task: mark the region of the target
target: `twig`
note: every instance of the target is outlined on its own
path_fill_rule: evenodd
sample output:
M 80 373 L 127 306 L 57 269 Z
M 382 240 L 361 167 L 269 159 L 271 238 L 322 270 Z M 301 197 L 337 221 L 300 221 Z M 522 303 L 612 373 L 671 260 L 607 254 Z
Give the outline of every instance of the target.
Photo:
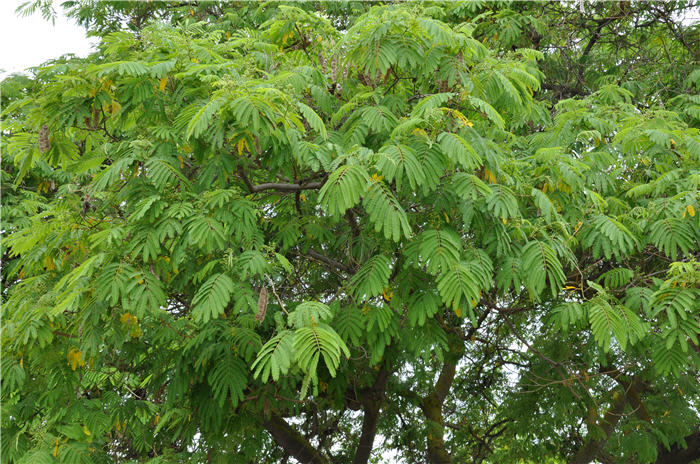
M 289 314 L 284 305 L 276 290 L 273 282 L 269 275 L 266 274 L 265 276 L 267 280 L 271 287 L 271 289 L 278 302 L 283 310 L 288 317 L 290 315 Z

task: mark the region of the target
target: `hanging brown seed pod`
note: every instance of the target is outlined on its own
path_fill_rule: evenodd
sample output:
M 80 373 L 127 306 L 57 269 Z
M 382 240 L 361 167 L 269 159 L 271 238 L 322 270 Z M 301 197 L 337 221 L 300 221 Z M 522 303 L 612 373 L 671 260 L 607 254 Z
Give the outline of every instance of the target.
M 337 80 L 337 71 L 338 59 L 337 55 L 334 55 L 331 61 L 331 80 L 334 82 L 338 81 Z
M 100 121 L 101 117 L 101 113 L 99 108 L 95 105 L 93 108 L 92 120 L 90 126 L 93 130 L 95 130 L 99 128 Z
M 47 152 L 51 148 L 50 141 L 50 137 L 48 125 L 44 124 L 40 130 L 38 136 L 38 147 L 42 154 Z
M 318 54 L 319 62 L 324 73 L 328 72 L 327 71 L 327 64 L 322 52 L 319 49 Z
M 268 291 L 266 287 L 267 286 L 263 286 L 260 292 L 258 301 L 257 305 L 258 311 L 255 317 L 256 321 L 260 323 L 264 321 L 266 313 L 268 302 Z

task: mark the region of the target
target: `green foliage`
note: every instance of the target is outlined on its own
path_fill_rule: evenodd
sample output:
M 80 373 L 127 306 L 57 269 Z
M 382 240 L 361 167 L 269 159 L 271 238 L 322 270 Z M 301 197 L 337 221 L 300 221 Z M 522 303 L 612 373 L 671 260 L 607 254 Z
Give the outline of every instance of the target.
M 700 76 L 693 2 L 599 2 L 587 4 L 514 2 L 303 2 L 299 3 L 64 1 L 68 13 L 99 40 L 96 52 L 85 58 L 66 56 L 2 82 L 2 394 L 2 462 L 168 463 L 379 462 L 659 462 L 700 440 L 700 320 L 700 203 Z M 34 0 L 21 8 L 51 16 L 51 1 Z
M 219 316 L 223 313 L 229 302 L 234 285 L 233 281 L 226 274 L 217 274 L 212 276 L 198 289 L 193 298 L 192 303 L 193 307 L 192 312 L 192 316 L 195 321 L 202 323 L 206 323 L 211 319 Z

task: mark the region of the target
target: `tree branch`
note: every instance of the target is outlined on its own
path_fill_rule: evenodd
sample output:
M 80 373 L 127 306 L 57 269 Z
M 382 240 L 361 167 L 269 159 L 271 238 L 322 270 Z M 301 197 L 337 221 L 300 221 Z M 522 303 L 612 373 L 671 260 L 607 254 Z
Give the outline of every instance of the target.
M 627 402 L 626 394 L 616 391 L 613 396 L 613 401 L 610 407 L 602 419 L 597 426 L 601 428 L 603 438 L 588 440 L 585 444 L 573 457 L 569 462 L 572 464 L 587 464 L 593 461 L 599 453 L 607 441 L 613 430 L 619 421 L 623 413 Z
M 281 417 L 273 413 L 270 418 L 263 421 L 264 426 L 273 438 L 277 444 L 281 446 L 288 454 L 296 459 L 303 464 L 329 464 L 329 460 L 322 455 L 298 432 L 294 429 Z
M 428 461 L 434 464 L 451 464 L 452 460 L 446 449 L 443 437 L 444 431 L 444 421 L 442 411 L 443 404 L 454 380 L 457 364 L 463 355 L 465 350 L 464 343 L 455 336 L 448 336 L 449 351 L 445 355 L 445 360 L 441 371 L 432 393 L 422 399 L 421 407 L 428 422 L 427 449 Z
M 309 257 L 328 265 L 349 273 L 353 273 L 353 270 L 348 266 L 340 262 L 321 254 L 317 252 L 310 248 L 307 253 Z
M 363 395 L 362 401 L 364 408 L 362 430 L 359 443 L 352 464 L 367 464 L 372 450 L 381 406 L 383 402 L 386 388 L 387 382 L 391 375 L 391 371 L 386 366 L 382 366 L 373 385 L 370 390 Z
M 320 189 L 326 181 L 310 182 L 306 184 L 298 183 L 278 183 L 272 182 L 253 185 L 241 167 L 238 171 L 241 178 L 248 189 L 252 193 L 268 190 L 273 190 L 283 192 L 297 192 L 305 190 L 311 190 Z
M 681 448 L 678 444 L 672 446 L 670 450 L 660 447 L 657 459 L 655 464 L 689 464 L 699 459 L 700 459 L 700 429 L 690 435 L 685 437 L 684 439 L 686 446 L 685 448 Z

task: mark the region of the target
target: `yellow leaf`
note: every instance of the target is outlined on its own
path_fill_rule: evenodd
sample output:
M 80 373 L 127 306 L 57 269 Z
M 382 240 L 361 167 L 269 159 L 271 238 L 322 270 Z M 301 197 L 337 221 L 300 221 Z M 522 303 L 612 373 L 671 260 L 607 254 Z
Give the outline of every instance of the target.
M 90 431 L 87 427 L 88 426 L 83 425 L 83 427 L 82 427 L 84 432 L 87 436 L 91 436 L 91 432 Z
M 53 450 L 52 453 L 53 456 L 56 457 L 58 456 L 59 445 L 56 445 Z
M 671 138 L 670 140 L 671 148 L 675 148 L 676 144 L 675 140 Z
M 388 302 L 390 302 L 393 296 L 393 292 L 389 289 L 384 289 L 383 291 L 383 295 L 384 299 Z
M 307 200 L 306 196 L 302 193 L 301 195 L 300 193 L 300 199 L 301 201 L 305 201 Z
M 458 317 L 462 317 L 462 309 L 463 308 L 459 307 L 455 309 L 455 312 Z
M 494 173 L 492 172 L 487 168 L 485 168 L 484 171 L 484 179 L 488 181 L 490 183 L 495 184 L 497 183 L 496 180 Z
M 231 33 L 227 31 L 226 33 L 226 37 L 229 38 L 231 37 Z
M 686 212 L 692 217 L 696 216 L 695 215 L 695 210 L 693 205 L 687 205 L 687 206 L 684 212 L 684 218 Z
M 239 140 L 237 144 L 237 150 L 239 155 L 242 155 L 244 148 L 249 152 L 250 150 L 246 140 L 242 138 L 242 139 Z
M 21 358 L 19 364 L 22 369 L 23 367 L 23 358 Z
M 71 347 L 67 355 L 68 363 L 70 365 L 71 369 L 75 371 L 77 367 L 81 367 L 85 365 L 85 360 L 84 362 L 82 351 Z
M 47 271 L 51 271 L 56 269 L 56 267 L 54 261 L 51 257 L 47 256 L 46 256 L 44 260 L 44 264 Z
M 117 113 L 122 107 L 116 100 L 112 100 L 111 107 L 111 112 L 113 115 Z
M 160 79 L 159 83 L 159 87 L 160 91 L 164 91 L 167 84 L 167 77 L 164 77 Z
M 427 132 L 424 130 L 420 128 L 415 128 L 414 130 L 413 128 L 412 134 L 415 135 L 426 137 L 427 137 Z
M 198 63 L 198 59 L 197 58 L 193 58 L 190 60 L 194 63 Z
M 442 213 L 444 214 L 445 219 L 448 224 L 450 221 L 449 217 L 446 212 Z

